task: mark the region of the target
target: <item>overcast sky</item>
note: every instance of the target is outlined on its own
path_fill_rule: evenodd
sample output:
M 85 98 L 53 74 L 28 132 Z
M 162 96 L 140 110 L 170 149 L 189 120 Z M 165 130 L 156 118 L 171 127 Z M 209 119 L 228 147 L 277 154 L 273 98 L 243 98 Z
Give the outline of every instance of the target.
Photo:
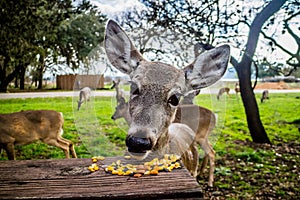
M 109 17 L 123 11 L 131 8 L 135 6 L 144 6 L 137 0 L 91 0 L 90 2 L 95 5 L 98 6 L 102 13 L 107 15 Z

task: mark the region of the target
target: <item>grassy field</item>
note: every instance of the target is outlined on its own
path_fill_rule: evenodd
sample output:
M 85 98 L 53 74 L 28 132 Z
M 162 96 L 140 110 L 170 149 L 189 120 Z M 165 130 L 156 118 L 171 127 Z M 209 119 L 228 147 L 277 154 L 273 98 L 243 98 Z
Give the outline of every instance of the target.
M 196 99 L 195 103 L 211 109 L 218 115 L 218 126 L 211 135 L 210 139 L 217 154 L 216 158 L 215 185 L 213 190 L 203 186 L 208 198 L 215 197 L 222 199 L 246 199 L 256 197 L 264 188 L 268 190 L 261 195 L 272 195 L 276 198 L 291 199 L 295 197 L 300 197 L 299 165 L 300 161 L 298 148 L 300 143 L 298 127 L 300 122 L 300 93 L 288 93 L 286 94 L 270 94 L 270 99 L 263 103 L 259 102 L 260 95 L 257 97 L 261 118 L 270 139 L 274 145 L 270 146 L 253 144 L 248 130 L 242 102 L 240 98 L 233 95 L 229 97 L 223 95 L 218 102 L 215 95 L 200 94 Z M 116 103 L 115 98 L 103 97 L 96 97 L 88 104 L 82 106 L 81 110 L 77 111 L 76 98 L 55 98 L 15 99 L 0 100 L 0 114 L 32 109 L 51 109 L 62 112 L 65 120 L 64 129 L 64 137 L 74 142 L 78 157 L 88 157 L 100 155 L 109 156 L 122 155 L 125 148 L 124 142 L 126 135 L 127 125 L 123 119 L 115 121 L 110 119 Z M 39 142 L 34 144 L 16 147 L 17 159 L 36 159 L 65 158 L 62 150 Z M 270 179 L 278 181 L 272 185 L 265 183 L 266 179 Z M 7 160 L 6 155 L 4 151 L 0 154 L 0 160 Z M 205 185 L 208 177 L 204 177 L 199 183 Z M 268 178 L 263 178 L 266 174 Z M 288 185 L 282 184 L 288 182 Z

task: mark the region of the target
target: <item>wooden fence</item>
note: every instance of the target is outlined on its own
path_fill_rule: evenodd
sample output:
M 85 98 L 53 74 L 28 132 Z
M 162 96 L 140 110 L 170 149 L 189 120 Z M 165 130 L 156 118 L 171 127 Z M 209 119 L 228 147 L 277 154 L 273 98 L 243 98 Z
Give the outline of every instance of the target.
M 82 88 L 87 86 L 93 89 L 105 88 L 104 87 L 104 76 L 102 75 L 78 75 L 70 74 L 68 75 L 58 75 L 56 78 L 56 85 L 57 89 L 68 90 L 78 90 Z

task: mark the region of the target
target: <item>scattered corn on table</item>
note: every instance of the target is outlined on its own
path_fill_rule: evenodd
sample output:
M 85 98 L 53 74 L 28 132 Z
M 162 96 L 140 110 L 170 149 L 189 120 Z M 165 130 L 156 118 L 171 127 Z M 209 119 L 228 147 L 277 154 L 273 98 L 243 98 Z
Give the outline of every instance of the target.
M 181 164 L 182 163 L 173 160 L 169 163 L 162 163 L 158 160 L 152 160 L 153 163 L 147 162 L 142 164 L 135 161 L 134 159 L 126 157 L 96 157 L 91 159 L 67 159 L 33 160 L 0 161 L 0 199 L 97 199 L 198 199 L 202 199 L 203 195 L 197 182 Z

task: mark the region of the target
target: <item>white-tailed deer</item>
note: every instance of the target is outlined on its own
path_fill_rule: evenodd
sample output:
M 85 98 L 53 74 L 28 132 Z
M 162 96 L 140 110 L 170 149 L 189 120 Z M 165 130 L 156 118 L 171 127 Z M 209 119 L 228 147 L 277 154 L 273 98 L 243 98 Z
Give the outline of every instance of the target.
M 71 156 L 69 156 L 70 150 L 73 157 L 76 158 L 76 153 L 72 142 L 66 139 L 62 138 L 61 134 L 63 133 L 63 125 L 64 121 L 62 113 L 51 110 L 32 110 L 28 111 L 24 111 L 6 114 L 0 114 L 0 151 L 1 147 L 5 149 L 9 160 L 15 160 L 15 156 L 14 145 L 24 145 L 32 143 L 39 140 L 49 145 L 55 146 L 61 148 L 64 152 L 67 159 Z
M 115 89 L 116 91 L 116 99 L 118 103 L 121 99 L 122 98 L 124 98 L 124 93 L 122 89 L 121 90 L 119 86 L 120 82 L 120 79 L 116 80 L 118 81 L 113 80 L 113 86 L 112 84 L 111 89 Z
M 175 116 L 181 97 L 193 90 L 195 90 L 207 87 L 218 81 L 224 74 L 228 64 L 230 53 L 230 47 L 227 45 L 220 46 L 200 54 L 192 64 L 182 70 L 178 69 L 173 66 L 159 62 L 152 62 L 146 61 L 135 47 L 127 35 L 117 23 L 110 19 L 107 24 L 105 38 L 105 49 L 109 60 L 113 66 L 130 76 L 130 81 L 131 85 L 129 102 L 129 112 L 131 117 L 131 121 L 126 139 L 126 144 L 128 152 L 135 157 L 142 159 L 146 157 L 150 152 L 163 153 L 165 149 L 170 143 L 174 144 L 173 149 L 178 149 L 177 153 L 182 153 L 193 145 L 195 134 L 188 126 L 184 124 L 174 123 Z
M 215 153 L 208 140 L 209 134 L 215 126 L 216 121 L 215 116 L 213 112 L 205 108 L 196 105 L 190 104 L 191 105 L 186 104 L 184 105 L 180 105 L 177 110 L 175 116 L 173 123 L 181 123 L 185 124 L 191 128 L 195 133 L 195 139 L 194 137 L 195 146 L 190 148 L 189 153 L 193 154 L 192 155 L 192 159 L 187 158 L 184 156 L 183 160 L 184 164 L 193 176 L 200 176 L 204 171 L 209 159 L 210 166 L 209 179 L 209 185 L 212 186 L 213 180 Z M 123 117 L 126 121 L 129 126 L 131 123 L 131 117 L 129 113 L 129 105 L 123 97 L 120 102 L 119 101 L 113 116 L 112 114 L 112 119 L 115 120 Z M 205 156 L 203 160 L 200 168 L 198 168 L 198 150 L 196 144 L 200 145 L 205 152 Z
M 79 110 L 83 102 L 87 103 L 85 102 L 90 101 L 91 95 L 91 89 L 89 87 L 85 87 L 81 89 L 79 93 L 79 100 L 77 101 L 78 103 L 78 110 Z
M 128 101 L 127 103 L 123 97 L 122 96 L 118 102 L 117 100 L 117 105 L 115 109 L 115 111 L 111 117 L 111 119 L 115 120 L 120 118 L 124 118 L 128 125 L 132 124 L 131 123 L 131 117 L 129 111 L 129 106 Z
M 230 92 L 230 88 L 226 87 L 222 88 L 220 88 L 218 93 L 217 98 L 219 101 L 220 97 L 221 96 L 223 95 L 223 93 L 227 93 L 228 97 L 230 95 L 229 92 Z
M 239 83 L 237 81 L 235 84 L 235 88 L 236 96 L 240 91 Z
M 268 90 L 264 90 L 262 93 L 261 102 L 262 103 L 265 101 L 263 100 L 269 99 L 269 91 Z

